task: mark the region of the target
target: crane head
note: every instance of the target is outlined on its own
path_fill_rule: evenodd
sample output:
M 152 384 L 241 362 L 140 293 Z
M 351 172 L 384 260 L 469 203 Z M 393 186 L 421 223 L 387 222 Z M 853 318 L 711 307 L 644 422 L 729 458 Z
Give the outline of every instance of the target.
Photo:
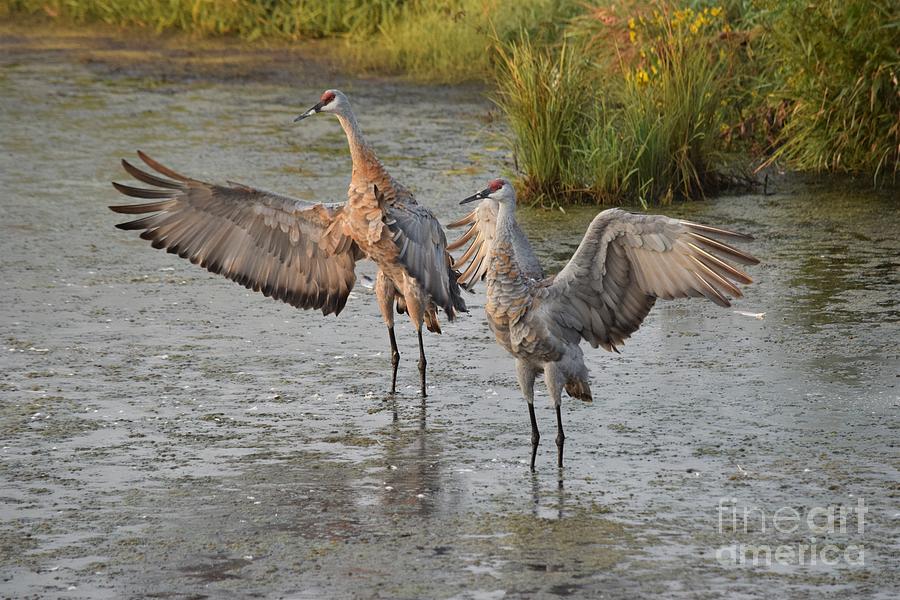
M 513 185 L 507 180 L 500 177 L 489 182 L 488 187 L 471 196 L 467 197 L 459 203 L 463 204 L 486 198 L 490 198 L 502 202 L 513 202 L 515 199 L 515 191 Z
M 321 96 L 319 101 L 309 109 L 294 119 L 294 122 L 297 122 L 315 114 L 321 112 L 340 112 L 345 106 L 349 108 L 349 102 L 344 94 L 338 90 L 331 89 L 325 91 Z

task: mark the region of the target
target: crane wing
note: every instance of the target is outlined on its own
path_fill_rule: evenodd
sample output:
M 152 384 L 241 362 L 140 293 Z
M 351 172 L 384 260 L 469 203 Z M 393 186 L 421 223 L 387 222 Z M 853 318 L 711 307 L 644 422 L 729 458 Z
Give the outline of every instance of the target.
M 142 231 L 140 237 L 151 241 L 153 248 L 161 248 L 254 290 L 297 307 L 322 309 L 323 314 L 340 313 L 356 280 L 354 267 L 361 254 L 355 243 L 343 233 L 342 222 L 345 213 L 340 205 L 313 204 L 233 183 L 226 186 L 207 183 L 189 178 L 161 165 L 140 151 L 138 156 L 157 174 L 144 171 L 123 160 L 124 169 L 138 180 L 155 188 L 139 188 L 113 183 L 117 190 L 128 196 L 151 199 L 149 203 L 111 206 L 112 211 L 128 214 L 153 214 L 117 225 L 120 229 Z
M 465 251 L 453 264 L 453 268 L 462 270 L 458 281 L 468 290 L 472 290 L 477 282 L 483 280 L 487 272 L 496 227 L 499 202 L 490 198 L 485 198 L 468 214 L 459 220 L 449 224 L 447 228 L 455 228 L 469 226 L 465 232 L 447 246 L 447 250 L 455 250 L 468 245 Z M 545 277 L 544 271 L 528 239 L 516 223 L 513 232 L 513 245 L 518 263 L 522 273 L 529 278 L 541 280 Z
M 407 270 L 425 289 L 436 304 L 444 309 L 449 319 L 453 319 L 457 311 L 466 311 L 466 305 L 460 294 L 456 271 L 451 267 L 452 258 L 447 251 L 447 241 L 440 224 L 431 212 L 423 206 L 413 203 L 395 201 L 389 205 L 382 202 L 383 217 L 398 251 L 398 258 Z
M 742 297 L 738 283 L 749 284 L 752 279 L 729 263 L 758 264 L 756 258 L 716 239 L 749 240 L 750 236 L 658 215 L 637 215 L 614 208 L 601 213 L 593 220 L 576 252 L 563 270 L 557 275 L 548 292 L 546 309 L 559 326 L 582 337 L 593 346 L 613 350 L 639 328 L 657 298 L 705 297 L 721 306 L 731 306 L 727 296 Z

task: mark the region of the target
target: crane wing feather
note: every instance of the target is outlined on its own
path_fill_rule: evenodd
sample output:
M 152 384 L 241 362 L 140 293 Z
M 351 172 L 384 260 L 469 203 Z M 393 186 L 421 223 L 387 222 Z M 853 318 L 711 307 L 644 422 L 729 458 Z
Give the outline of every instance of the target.
M 448 250 L 456 250 L 469 244 L 463 254 L 455 261 L 453 266 L 463 271 L 459 281 L 467 290 L 472 290 L 478 282 L 484 280 L 488 269 L 496 228 L 499 203 L 492 198 L 485 198 L 469 213 L 460 219 L 448 225 L 448 229 L 469 226 L 460 236 L 448 245 Z M 524 275 L 533 279 L 539 280 L 545 277 L 544 271 L 528 239 L 516 223 L 512 232 L 512 242 L 518 264 Z
M 434 303 L 443 308 L 449 319 L 453 319 L 457 311 L 466 311 L 466 305 L 460 294 L 457 282 L 457 274 L 452 265 L 452 258 L 447 251 L 447 240 L 440 223 L 428 209 L 416 203 L 395 200 L 390 203 L 382 202 L 384 220 L 398 249 L 398 259 L 406 269 L 422 286 L 429 294 Z
M 753 256 L 711 237 L 716 236 L 734 240 L 753 239 L 743 234 L 658 215 L 641 215 L 628 213 L 619 209 L 610 209 L 601 213 L 593 220 L 576 252 L 563 270 L 557 275 L 548 291 L 544 307 L 560 328 L 579 335 L 593 345 L 613 350 L 638 329 L 658 298 L 704 297 L 721 306 L 730 306 L 729 298 L 743 295 L 737 285 L 751 283 L 750 277 L 727 261 L 749 264 L 759 263 Z
M 342 206 L 310 203 L 237 184 L 223 186 L 192 179 L 162 165 L 140 151 L 140 159 L 156 173 L 149 173 L 123 160 L 123 168 L 137 180 L 157 188 L 139 188 L 113 183 L 117 190 L 128 196 L 156 200 L 149 203 L 111 206 L 112 211 L 127 214 L 152 214 L 117 225 L 120 229 L 142 231 L 140 237 L 150 241 L 153 247 L 166 250 L 249 288 L 297 307 L 321 309 L 324 314 L 340 313 L 355 282 L 355 262 L 362 256 L 356 244 L 343 232 L 342 221 L 345 217 Z

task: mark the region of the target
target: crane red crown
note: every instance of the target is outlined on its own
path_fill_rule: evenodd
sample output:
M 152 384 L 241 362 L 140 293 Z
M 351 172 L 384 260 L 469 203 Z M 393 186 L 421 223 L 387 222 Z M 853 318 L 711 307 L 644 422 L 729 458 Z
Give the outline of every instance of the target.
M 335 97 L 335 93 L 331 91 L 327 91 L 322 94 L 322 95 L 320 99 L 323 104 L 326 104 L 332 101 Z
M 504 184 L 503 180 L 499 179 L 495 179 L 489 182 L 488 186 L 491 192 L 495 192 L 502 188 Z

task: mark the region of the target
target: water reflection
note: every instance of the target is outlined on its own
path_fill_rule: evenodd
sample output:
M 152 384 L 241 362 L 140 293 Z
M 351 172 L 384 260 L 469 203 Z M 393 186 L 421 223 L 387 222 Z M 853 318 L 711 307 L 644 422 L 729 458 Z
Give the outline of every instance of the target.
M 562 519 L 566 510 L 566 506 L 567 492 L 564 485 L 563 469 L 558 469 L 557 474 L 556 483 L 552 491 L 544 494 L 541 487 L 541 476 L 536 472 L 530 473 L 531 484 L 532 506 L 532 513 L 535 517 L 547 519 L 551 518 Z M 555 503 L 543 505 L 544 499 L 545 498 L 551 495 Z
M 415 414 L 408 422 L 401 418 L 396 397 L 391 396 L 386 401 L 392 415 L 392 422 L 381 431 L 383 442 L 383 462 L 386 468 L 383 489 L 379 495 L 379 502 L 387 509 L 410 511 L 420 516 L 429 516 L 434 513 L 442 490 L 443 476 L 441 457 L 443 450 L 439 432 L 429 432 L 427 425 L 427 400 L 422 398 L 415 410 Z
M 900 281 L 898 270 L 900 263 L 877 247 L 866 247 L 857 240 L 847 239 L 848 234 L 823 242 L 806 238 L 791 258 L 795 264 L 788 278 L 788 284 L 795 292 L 795 302 L 787 305 L 786 315 L 790 322 L 807 327 L 821 326 L 839 322 L 880 320 L 885 319 L 897 320 L 900 315 L 897 303 L 881 297 L 881 293 L 891 294 Z M 814 233 L 812 237 L 819 237 L 819 233 Z

